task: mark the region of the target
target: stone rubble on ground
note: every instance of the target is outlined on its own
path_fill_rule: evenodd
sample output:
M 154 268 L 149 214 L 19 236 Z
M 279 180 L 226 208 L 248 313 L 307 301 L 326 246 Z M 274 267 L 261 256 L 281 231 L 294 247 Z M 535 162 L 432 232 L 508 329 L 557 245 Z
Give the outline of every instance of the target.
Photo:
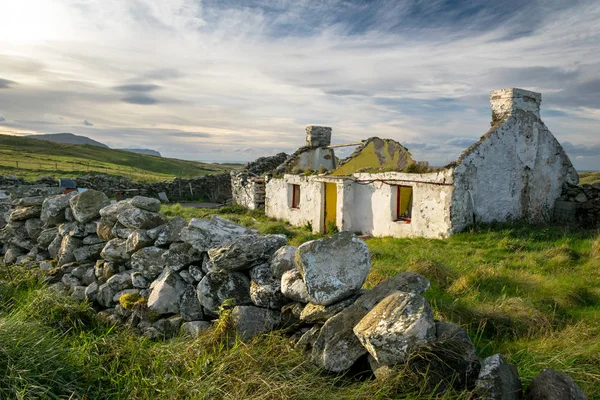
M 212 326 L 212 320 L 218 318 L 224 307 L 230 309 L 230 319 L 241 339 L 248 340 L 258 335 L 280 329 L 297 339 L 296 345 L 316 365 L 327 371 L 337 373 L 347 371 L 359 364 L 369 366 L 377 378 L 385 378 L 407 365 L 426 374 L 431 391 L 445 390 L 451 386 L 457 390 L 473 390 L 480 399 L 522 399 L 523 393 L 517 369 L 497 355 L 480 360 L 467 333 L 452 323 L 434 320 L 429 303 L 422 295 L 429 287 L 429 281 L 418 273 L 404 272 L 382 282 L 370 290 L 361 289 L 370 269 L 370 255 L 366 243 L 351 233 L 345 232 L 305 243 L 298 247 L 288 246 L 286 236 L 261 234 L 222 218 L 192 219 L 188 224 L 181 218 L 166 219 L 161 213 L 159 200 L 139 196 L 112 204 L 103 192 L 91 190 L 78 194 L 60 194 L 57 190 L 32 189 L 13 192 L 9 201 L 0 201 L 0 251 L 6 264 L 21 263 L 44 270 L 48 280 L 76 300 L 89 300 L 99 311 L 98 317 L 110 323 L 129 324 L 150 339 L 170 338 L 182 332 L 195 338 Z M 586 399 L 570 376 L 547 369 L 536 377 L 525 392 L 525 399 Z

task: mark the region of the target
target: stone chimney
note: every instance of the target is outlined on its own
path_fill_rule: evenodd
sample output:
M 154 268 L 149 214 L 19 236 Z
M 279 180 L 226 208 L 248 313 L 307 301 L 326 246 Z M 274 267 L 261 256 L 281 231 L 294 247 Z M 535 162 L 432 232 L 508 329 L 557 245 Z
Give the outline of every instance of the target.
M 332 129 L 331 127 L 315 126 L 310 125 L 306 127 L 306 145 L 312 147 L 320 147 L 329 146 L 331 143 L 331 137 Z
M 541 95 L 542 94 L 517 88 L 510 88 L 506 89 L 493 90 L 490 95 L 490 100 L 492 112 L 492 125 L 508 117 L 516 110 L 521 110 L 531 112 L 539 118 L 540 114 Z

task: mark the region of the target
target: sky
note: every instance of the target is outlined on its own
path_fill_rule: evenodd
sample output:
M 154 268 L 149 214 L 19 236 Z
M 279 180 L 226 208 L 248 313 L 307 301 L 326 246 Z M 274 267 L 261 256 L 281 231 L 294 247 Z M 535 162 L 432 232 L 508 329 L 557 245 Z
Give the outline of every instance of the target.
M 518 87 L 542 93 L 542 118 L 580 170 L 600 170 L 600 2 L 596 0 L 540 1 L 375 0 L 371 1 L 323 0 L 0 0 L 0 134 L 69 133 L 84 135 L 116 148 L 131 147 L 155 149 L 165 156 L 192 160 L 247 161 L 284 151 L 290 153 L 305 143 L 305 125 L 321 125 L 333 127 L 333 143 L 351 143 L 374 136 L 394 139 L 406 145 L 416 159 L 440 166 L 454 160 L 490 128 L 489 91 L 500 88 Z M 351 148 L 336 152 L 343 157 Z

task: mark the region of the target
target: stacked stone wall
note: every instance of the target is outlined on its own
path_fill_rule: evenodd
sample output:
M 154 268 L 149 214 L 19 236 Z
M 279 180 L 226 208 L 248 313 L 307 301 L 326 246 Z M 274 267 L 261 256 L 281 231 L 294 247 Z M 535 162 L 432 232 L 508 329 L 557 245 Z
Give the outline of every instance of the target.
M 586 228 L 600 228 L 600 184 L 594 184 L 592 185 L 586 184 L 578 186 L 567 184 L 564 187 L 560 198 L 556 201 L 554 213 L 554 218 L 556 222 L 560 223 L 577 225 Z

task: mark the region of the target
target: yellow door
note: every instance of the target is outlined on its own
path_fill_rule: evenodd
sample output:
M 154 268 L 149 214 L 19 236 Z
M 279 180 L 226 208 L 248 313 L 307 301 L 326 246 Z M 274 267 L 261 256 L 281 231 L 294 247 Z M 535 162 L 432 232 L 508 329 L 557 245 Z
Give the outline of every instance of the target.
M 327 233 L 331 233 L 334 228 L 337 229 L 336 225 L 337 215 L 337 183 L 325 183 L 325 229 Z

